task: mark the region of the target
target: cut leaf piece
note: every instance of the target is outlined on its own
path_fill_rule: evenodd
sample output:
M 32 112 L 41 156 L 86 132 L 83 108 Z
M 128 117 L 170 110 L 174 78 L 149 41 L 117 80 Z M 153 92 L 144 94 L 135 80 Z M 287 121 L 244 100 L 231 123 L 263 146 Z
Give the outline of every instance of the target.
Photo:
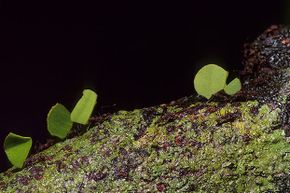
M 97 96 L 97 95 L 94 91 L 87 89 L 86 88 L 83 92 L 83 95 L 79 101 L 78 101 L 71 114 L 71 120 L 74 122 L 82 124 L 87 124 L 89 119 L 96 104 Z
M 214 64 L 208 64 L 199 70 L 194 79 L 194 85 L 195 89 L 199 95 L 201 95 L 209 99 L 213 96 L 212 95 L 218 92 L 224 88 L 226 84 L 226 80 L 228 76 L 228 72 L 219 66 Z
M 47 126 L 49 133 L 53 136 L 60 137 L 58 138 L 64 139 L 67 135 L 71 129 L 73 124 L 70 117 L 70 113 L 62 104 L 58 103 L 52 107 L 49 112 L 47 118 Z
M 9 133 L 6 137 L 4 143 L 4 149 L 7 156 L 9 160 L 14 166 L 18 168 L 22 168 L 25 161 L 28 155 L 32 145 L 32 139 L 29 137 L 24 137 L 13 133 Z
M 229 95 L 233 95 L 237 93 L 237 92 L 241 90 L 241 83 L 239 79 L 237 78 L 235 78 L 235 79 L 231 81 L 228 85 L 226 85 L 224 89 L 225 93 Z

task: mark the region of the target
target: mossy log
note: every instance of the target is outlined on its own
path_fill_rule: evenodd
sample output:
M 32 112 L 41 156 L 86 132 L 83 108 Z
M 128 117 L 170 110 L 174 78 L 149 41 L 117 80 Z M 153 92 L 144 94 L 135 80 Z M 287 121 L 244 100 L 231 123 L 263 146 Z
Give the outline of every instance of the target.
M 272 26 L 267 30 L 255 41 L 245 47 L 245 67 L 241 74 L 243 89 L 232 98 L 220 93 L 208 102 L 198 96 L 185 97 L 169 104 L 162 104 L 157 106 L 129 111 L 120 111 L 116 113 L 94 117 L 85 133 L 55 144 L 43 151 L 29 157 L 23 169 L 19 170 L 12 168 L 0 174 L 0 192 L 7 192 L 118 192 L 290 192 L 290 146 L 289 142 L 290 120 L 290 41 L 289 28 L 280 26 Z

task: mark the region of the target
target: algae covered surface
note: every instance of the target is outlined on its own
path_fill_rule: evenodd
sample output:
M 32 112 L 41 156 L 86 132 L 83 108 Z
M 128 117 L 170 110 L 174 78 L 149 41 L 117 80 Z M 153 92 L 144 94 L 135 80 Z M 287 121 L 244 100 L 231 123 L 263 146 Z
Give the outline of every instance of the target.
M 285 139 L 284 130 L 278 126 L 280 109 L 273 109 L 267 105 L 261 105 L 256 101 L 229 104 L 211 103 L 196 103 L 182 108 L 177 105 L 155 107 L 128 112 L 122 111 L 108 117 L 97 123 L 84 135 L 59 143 L 40 153 L 31 157 L 22 171 L 13 173 L 11 170 L 1 175 L 1 191 L 8 192 L 69 192 L 153 192 L 157 191 L 176 192 L 208 192 L 212 191 L 231 192 L 239 192 L 280 191 L 289 187 L 290 156 L 286 154 L 290 149 L 289 143 Z
M 267 65 L 268 70 L 260 76 L 266 77 L 268 87 L 261 85 L 263 96 L 257 97 L 251 86 L 257 80 L 251 75 L 246 75 L 244 81 L 244 91 L 235 97 L 223 99 L 216 98 L 211 101 L 200 101 L 197 96 L 185 97 L 171 103 L 130 111 L 120 111 L 116 113 L 97 117 L 91 121 L 86 133 L 56 144 L 45 150 L 28 158 L 23 169 L 17 172 L 13 167 L 0 175 L 0 192 L 7 192 L 290 192 L 290 163 L 289 120 L 290 61 L 287 54 L 282 62 L 286 60 L 286 65 L 276 68 L 265 62 L 259 64 L 261 69 Z M 276 27 L 257 40 L 263 41 L 278 31 L 279 38 L 290 38 L 286 28 Z M 245 74 L 251 74 L 252 67 L 248 62 Z

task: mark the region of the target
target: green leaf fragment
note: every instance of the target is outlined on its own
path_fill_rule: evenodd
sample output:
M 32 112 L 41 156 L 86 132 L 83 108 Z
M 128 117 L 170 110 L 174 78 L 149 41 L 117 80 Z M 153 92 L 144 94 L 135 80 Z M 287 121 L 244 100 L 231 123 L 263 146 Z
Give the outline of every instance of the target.
M 61 104 L 58 103 L 52 107 L 49 112 L 47 118 L 47 126 L 49 133 L 53 136 L 60 137 L 58 138 L 64 139 L 67 135 L 71 129 L 73 124 L 70 117 L 70 112 Z
M 201 95 L 209 99 L 213 96 L 212 95 L 218 92 L 224 88 L 226 84 L 226 80 L 228 76 L 228 72 L 219 66 L 214 64 L 208 64 L 199 70 L 194 79 L 194 85 L 195 89 L 199 95 Z
M 79 101 L 78 101 L 71 114 L 71 120 L 74 122 L 82 124 L 87 124 L 89 119 L 96 104 L 97 96 L 97 95 L 94 91 L 87 89 L 86 88 L 83 92 L 83 95 Z
M 32 145 L 32 141 L 31 137 L 24 137 L 13 133 L 9 133 L 6 137 L 4 143 L 4 149 L 7 156 L 9 160 L 14 166 L 18 168 L 22 168 L 25 161 L 28 155 Z
M 235 79 L 231 81 L 228 85 L 226 85 L 224 89 L 225 93 L 229 95 L 233 95 L 237 93 L 237 92 L 241 90 L 241 83 L 239 79 L 237 78 L 235 78 Z

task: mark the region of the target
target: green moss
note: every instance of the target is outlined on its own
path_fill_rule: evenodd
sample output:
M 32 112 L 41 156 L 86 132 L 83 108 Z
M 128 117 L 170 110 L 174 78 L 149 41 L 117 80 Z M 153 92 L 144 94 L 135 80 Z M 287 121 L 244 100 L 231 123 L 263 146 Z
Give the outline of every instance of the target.
M 261 105 L 256 100 L 237 104 L 218 107 L 218 103 L 197 103 L 184 108 L 177 106 L 170 106 L 170 111 L 164 111 L 165 106 L 128 112 L 121 111 L 95 125 L 83 135 L 57 144 L 30 159 L 44 157 L 48 160 L 39 162 L 32 161 L 21 172 L 15 173 L 10 170 L 0 175 L 1 180 L 6 185 L 0 184 L 1 191 L 8 192 L 15 192 L 18 188 L 24 191 L 33 189 L 41 192 L 52 191 L 59 192 L 63 191 L 72 192 L 80 190 L 84 192 L 128 192 L 149 191 L 154 192 L 164 188 L 166 192 L 188 191 L 193 192 L 246 192 L 279 191 L 280 176 L 289 176 L 290 158 L 284 154 L 290 151 L 289 143 L 285 139 L 282 128 L 271 129 L 280 121 L 279 114 L 281 110 L 277 108 L 273 110 L 267 105 Z M 41 178 L 35 178 L 31 171 L 40 166 L 43 171 Z M 257 115 L 252 115 L 251 108 L 258 108 Z M 146 114 L 155 114 L 151 118 Z M 27 183 L 22 178 L 27 178 Z

